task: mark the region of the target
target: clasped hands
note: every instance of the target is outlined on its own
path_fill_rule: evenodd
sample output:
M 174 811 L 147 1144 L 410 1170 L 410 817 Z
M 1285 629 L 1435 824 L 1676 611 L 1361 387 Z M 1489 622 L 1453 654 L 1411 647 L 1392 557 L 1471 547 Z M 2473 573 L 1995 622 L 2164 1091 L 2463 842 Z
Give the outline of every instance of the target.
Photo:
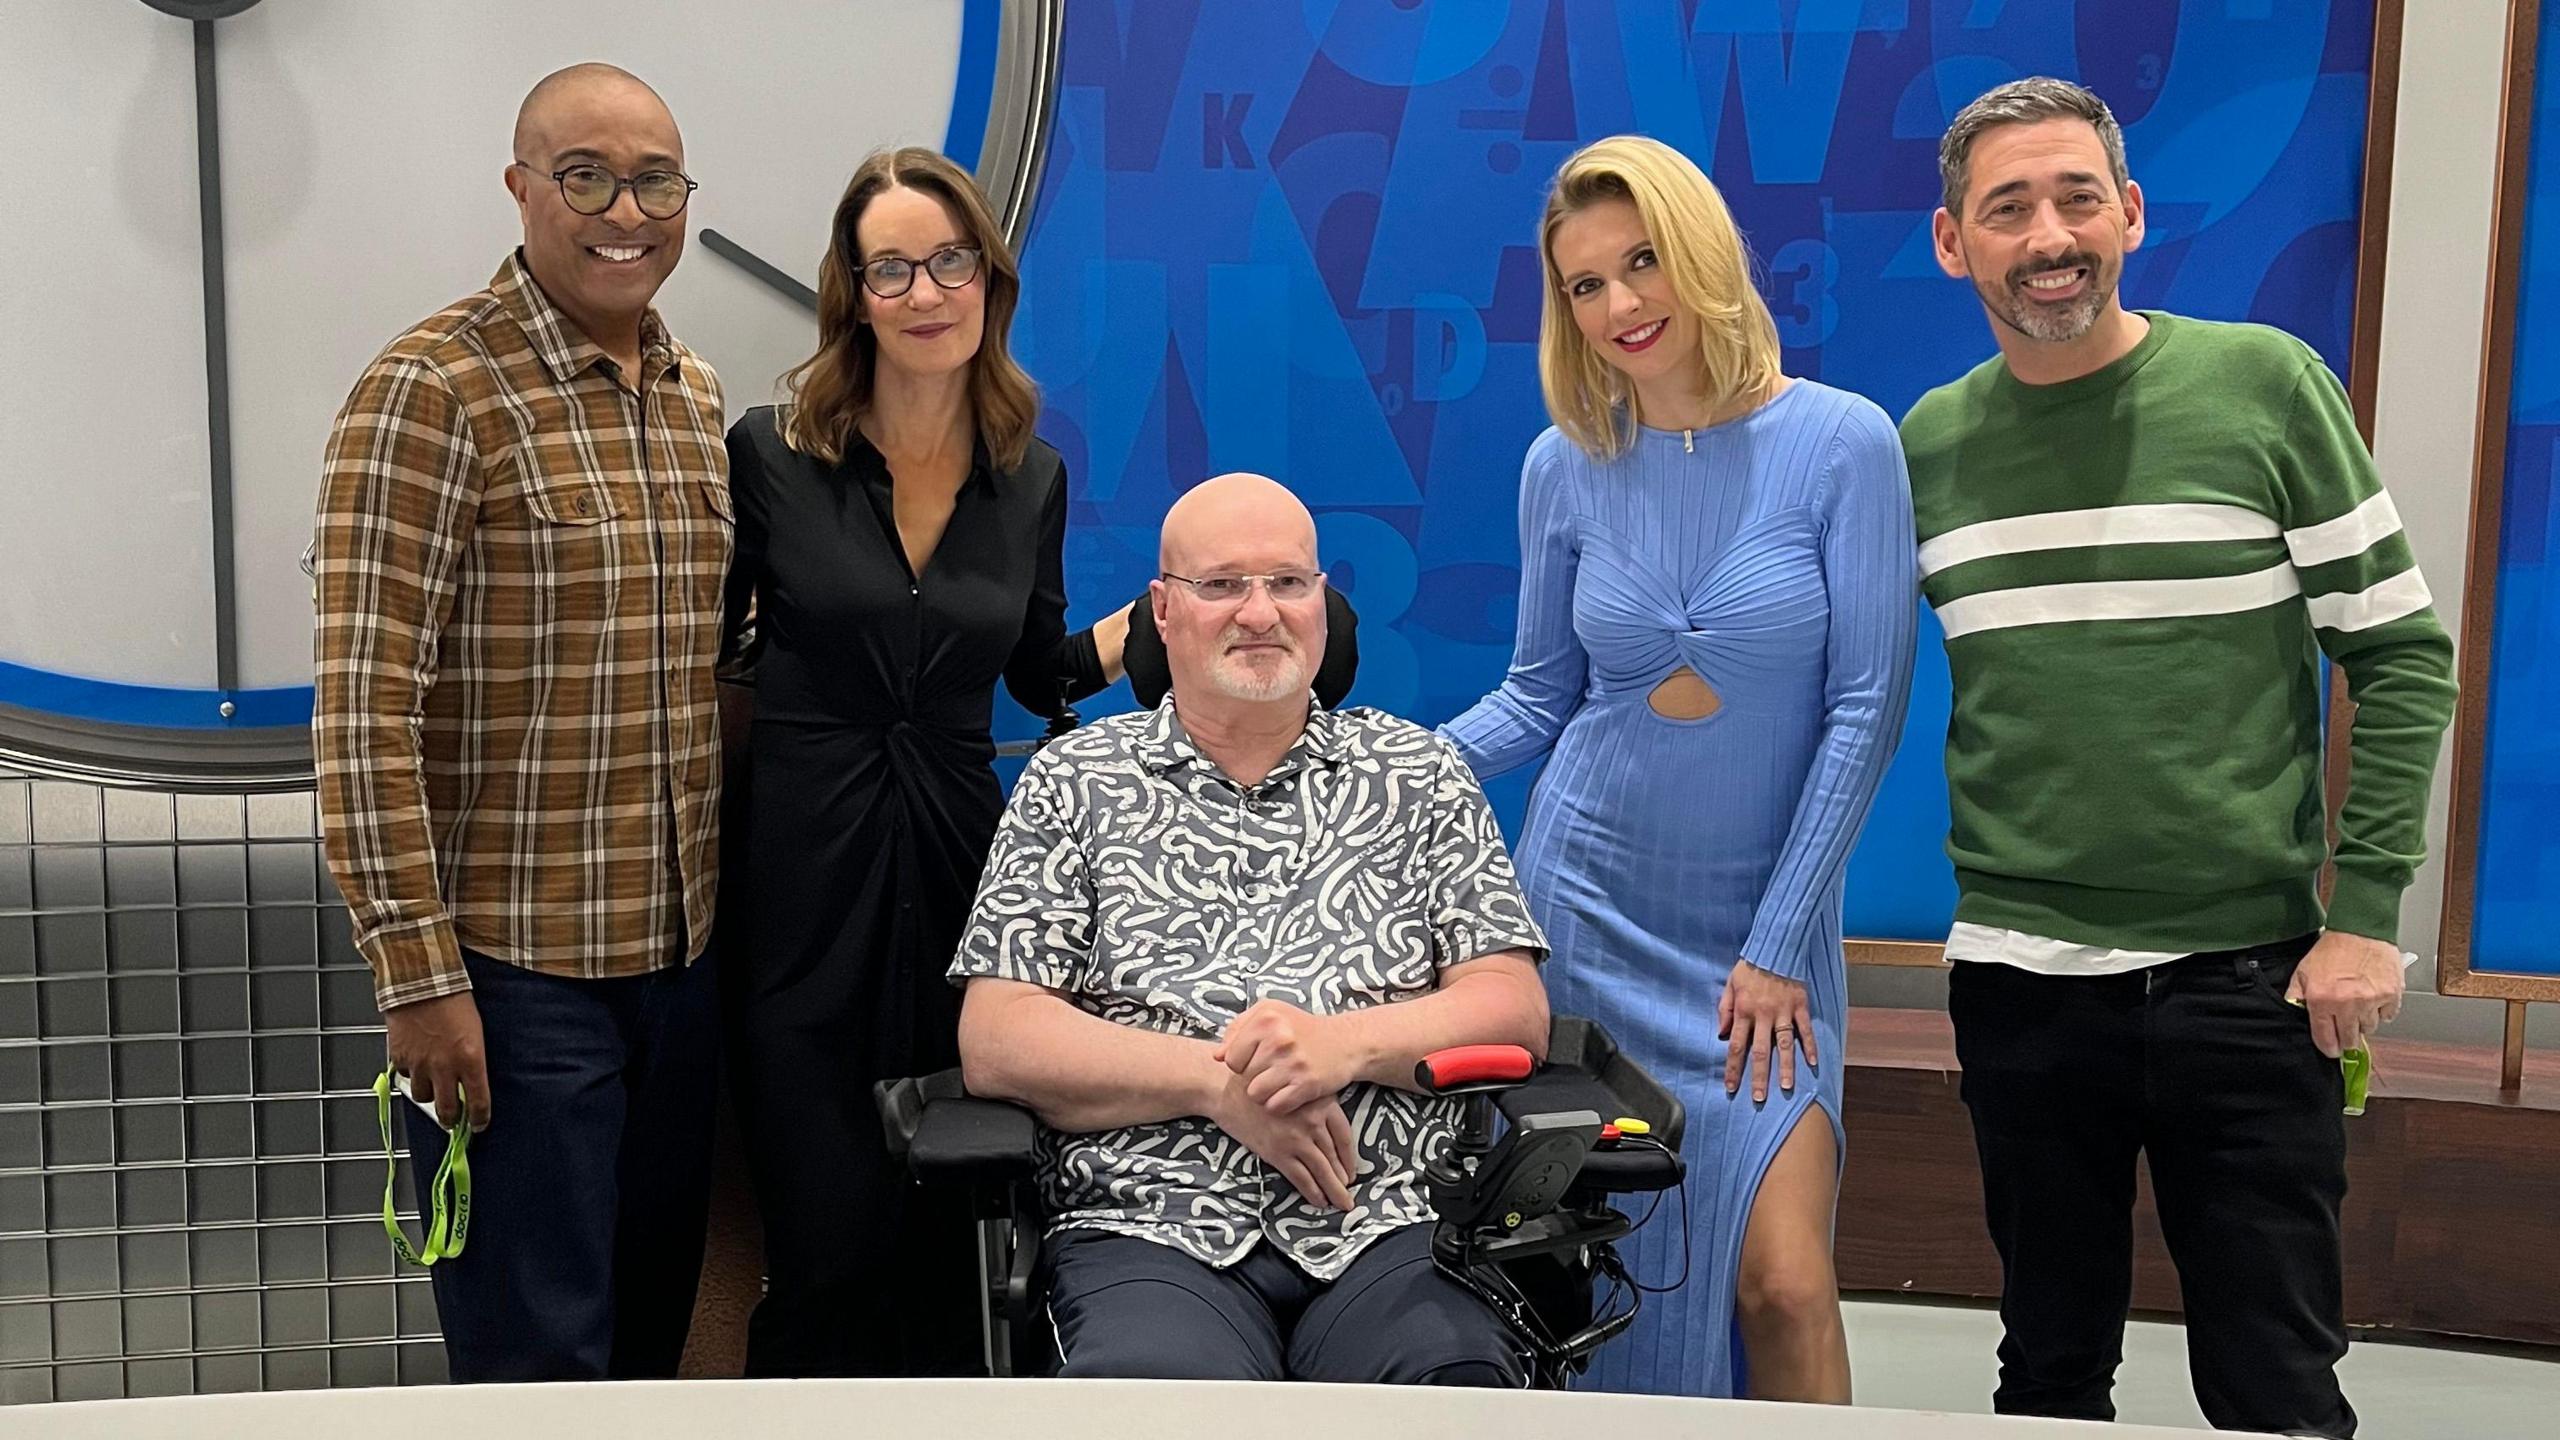
M 1358 1176 L 1358 1148 L 1339 1096 L 1360 1074 L 1360 1061 L 1338 1017 L 1318 1016 L 1281 1001 L 1264 999 L 1229 1024 L 1212 1052 L 1227 1072 L 1207 1116 L 1280 1172 L 1312 1206 L 1347 1211 L 1355 1204 L 1349 1188 Z

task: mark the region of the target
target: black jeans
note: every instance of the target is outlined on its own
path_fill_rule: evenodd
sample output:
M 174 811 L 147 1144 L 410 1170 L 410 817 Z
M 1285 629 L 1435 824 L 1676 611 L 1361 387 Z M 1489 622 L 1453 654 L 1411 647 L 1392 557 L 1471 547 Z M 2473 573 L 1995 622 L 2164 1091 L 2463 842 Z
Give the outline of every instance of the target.
M 473 1210 L 464 1254 L 433 1267 L 433 1287 L 452 1380 L 470 1382 L 673 1378 L 687 1336 L 705 1247 L 718 1028 L 712 957 L 640 976 L 595 980 L 550 976 L 465 951 L 483 1030 L 492 1104 L 492 1124 L 470 1140 Z M 413 1105 L 402 1105 L 422 1205 L 447 1142 L 433 1120 Z
M 2313 1045 L 2305 1013 L 2282 998 L 2294 968 L 2313 941 L 2303 939 L 2195 956 L 2145 971 L 2098 977 L 2054 977 L 1995 963 L 1957 962 L 1951 978 L 1949 1008 L 1984 1181 L 1988 1227 L 2005 1269 L 1997 1412 L 2105 1420 L 2115 1417 L 2111 1393 L 2131 1291 L 2131 1221 L 2137 1153 L 2147 1154 L 2163 1233 L 2180 1276 L 2193 1384 L 2203 1414 L 2218 1428 L 2352 1436 L 2356 1420 L 2333 1373 L 2348 1344 L 2343 1318 L 2340 1210 L 2346 1188 L 2342 1069 Z
M 1481 1300 L 1438 1272 L 1430 1256 L 1431 1224 L 1408 1225 L 1373 1242 L 1331 1283 L 1311 1279 L 1267 1239 L 1228 1269 L 1214 1269 L 1169 1246 L 1138 1238 L 1086 1230 L 1063 1231 L 1048 1240 L 1043 1257 L 1066 1378 L 1279 1380 L 1520 1388 L 1526 1373 L 1508 1328 Z

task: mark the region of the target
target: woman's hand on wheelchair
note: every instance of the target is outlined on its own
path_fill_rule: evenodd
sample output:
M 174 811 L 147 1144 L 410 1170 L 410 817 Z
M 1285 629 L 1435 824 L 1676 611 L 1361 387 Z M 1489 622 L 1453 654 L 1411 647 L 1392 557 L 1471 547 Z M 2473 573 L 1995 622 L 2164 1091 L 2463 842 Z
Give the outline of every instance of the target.
M 1312 1207 L 1348 1211 L 1355 1204 L 1349 1188 L 1358 1174 L 1357 1148 L 1347 1115 L 1332 1096 L 1285 1112 L 1276 1111 L 1250 1094 L 1245 1077 L 1230 1072 L 1208 1118 L 1280 1172 Z
M 1248 1097 L 1278 1114 L 1335 1098 L 1358 1077 L 1358 1059 L 1341 1039 L 1339 1028 L 1329 1020 L 1275 999 L 1256 1003 L 1227 1027 L 1216 1052 L 1217 1059 L 1245 1081 Z
M 1729 1096 L 1739 1091 L 1748 1062 L 1754 1103 L 1767 1100 L 1773 1059 L 1781 1091 L 1791 1093 L 1795 1084 L 1797 1052 L 1801 1050 L 1808 1068 L 1818 1067 L 1819 1057 L 1806 986 L 1738 959 L 1718 1004 L 1719 1036 L 1729 1043 L 1724 1077 Z

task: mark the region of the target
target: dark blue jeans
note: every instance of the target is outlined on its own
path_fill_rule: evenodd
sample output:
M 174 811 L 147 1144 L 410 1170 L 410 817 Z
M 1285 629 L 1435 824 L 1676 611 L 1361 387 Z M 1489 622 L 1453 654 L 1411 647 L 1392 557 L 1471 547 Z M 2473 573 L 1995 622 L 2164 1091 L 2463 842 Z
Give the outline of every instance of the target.
M 472 952 L 464 954 L 483 1028 L 493 1113 L 490 1127 L 470 1140 L 473 1211 L 464 1253 L 431 1272 L 451 1377 L 459 1383 L 673 1377 L 687 1336 L 703 1253 L 709 1190 L 718 1025 L 711 951 L 702 960 L 640 976 L 589 981 L 540 974 Z M 403 1106 L 422 1204 L 445 1146 L 444 1133 L 416 1106 Z

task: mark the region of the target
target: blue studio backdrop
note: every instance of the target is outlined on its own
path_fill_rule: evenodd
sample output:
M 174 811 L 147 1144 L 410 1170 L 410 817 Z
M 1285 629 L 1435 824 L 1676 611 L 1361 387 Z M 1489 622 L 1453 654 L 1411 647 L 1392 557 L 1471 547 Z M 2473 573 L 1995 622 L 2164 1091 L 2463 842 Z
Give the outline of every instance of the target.
M 2487 735 L 2480 805 L 2471 963 L 2473 970 L 2560 975 L 2560 836 L 2549 819 L 2560 802 L 2560 730 L 2550 719 L 2560 704 L 2560 582 L 2553 560 L 2560 555 L 2560 507 L 2554 504 L 2555 479 L 2560 479 L 2560 6 L 2541 10 L 2536 95 L 2531 130 L 2504 477 L 2484 474 L 2478 484 L 2505 484 L 2498 546 Z
M 2344 372 L 2351 324 L 2375 0 L 1562 0 L 1420 5 L 1401 0 L 1289 0 L 1250 5 L 1121 0 L 1068 7 L 1057 120 L 1026 253 L 1017 349 L 1048 397 L 1043 428 L 1074 477 L 1068 578 L 1080 619 L 1126 602 L 1153 574 L 1156 525 L 1174 497 L 1207 474 L 1250 468 L 1282 478 L 1318 513 L 1322 561 L 1362 612 L 1359 702 L 1437 724 L 1497 684 L 1508 661 L 1517 593 L 1517 488 L 1521 456 L 1546 422 L 1535 376 L 1541 277 L 1535 231 L 1548 177 L 1577 144 L 1631 130 L 1677 144 L 1717 180 L 1761 260 L 1789 371 L 1863 393 L 1894 414 L 1993 352 L 1971 288 L 1941 275 L 1930 252 L 1937 137 L 1958 107 L 1998 82 L 2038 72 L 2077 78 L 2105 96 L 2126 126 L 2132 172 L 2149 199 L 2149 243 L 2126 264 L 2128 303 L 2287 328 Z M 1939 759 L 1949 688 L 1935 627 L 1926 622 L 1909 728 L 1850 876 L 1849 934 L 1942 940 L 1953 905 Z M 1494 789 L 1514 836 L 1527 781 L 1515 776 Z

